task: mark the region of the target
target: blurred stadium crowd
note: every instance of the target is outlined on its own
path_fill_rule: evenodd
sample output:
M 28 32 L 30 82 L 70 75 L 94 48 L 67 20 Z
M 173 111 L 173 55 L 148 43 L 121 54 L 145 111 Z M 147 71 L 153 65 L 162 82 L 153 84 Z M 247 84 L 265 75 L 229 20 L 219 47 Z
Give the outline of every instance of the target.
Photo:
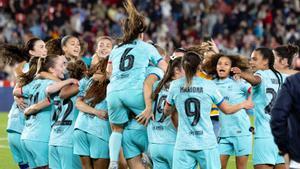
M 253 49 L 259 46 L 265 46 L 270 48 L 274 48 L 281 44 L 294 43 L 299 43 L 300 35 L 300 4 L 299 0 L 183 0 L 135 0 L 136 7 L 147 17 L 148 29 L 145 39 L 151 40 L 167 50 L 170 54 L 175 48 L 182 47 L 187 47 L 193 44 L 196 44 L 208 38 L 213 38 L 219 49 L 226 53 L 238 53 L 246 57 L 249 57 Z M 31 37 L 36 36 L 41 38 L 46 41 L 53 38 L 59 38 L 65 35 L 75 35 L 79 37 L 85 50 L 81 56 L 89 58 L 94 51 L 96 37 L 103 35 L 108 35 L 114 38 L 121 37 L 121 28 L 120 24 L 125 15 L 122 6 L 122 0 L 21 0 L 0 0 L 0 42 L 16 44 L 23 44 Z M 0 80 L 6 79 L 13 80 L 9 75 L 12 69 L 12 66 L 4 65 L 0 62 Z

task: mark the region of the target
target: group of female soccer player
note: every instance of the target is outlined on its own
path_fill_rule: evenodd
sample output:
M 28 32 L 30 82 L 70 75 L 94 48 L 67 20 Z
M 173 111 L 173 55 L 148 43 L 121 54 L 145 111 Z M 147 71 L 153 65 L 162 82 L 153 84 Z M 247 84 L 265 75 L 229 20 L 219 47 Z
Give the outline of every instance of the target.
M 102 36 L 97 39 L 97 48 L 89 70 L 81 58 L 81 49 L 79 39 L 73 36 L 66 36 L 60 40 L 54 39 L 44 43 L 41 39 L 33 38 L 26 43 L 24 48 L 2 43 L 1 57 L 12 58 L 18 63 L 16 67 L 17 84 L 13 92 L 15 101 L 10 110 L 7 131 L 10 148 L 14 158 L 20 168 L 59 169 L 115 169 L 120 168 L 143 169 L 148 167 L 145 163 L 148 156 L 152 160 L 154 169 L 190 169 L 194 168 L 209 169 L 225 169 L 230 156 L 235 156 L 237 169 L 247 169 L 248 156 L 252 153 L 252 136 L 254 132 L 253 164 L 256 169 L 285 169 L 285 162 L 274 142 L 269 123 L 271 116 L 270 111 L 281 85 L 287 76 L 298 72 L 290 69 L 292 61 L 299 49 L 291 45 L 281 46 L 273 50 L 262 47 L 254 50 L 249 64 L 248 60 L 240 56 L 221 54 L 212 41 L 174 52 L 169 61 L 163 59 L 167 53 L 159 46 L 143 41 L 143 34 L 146 30 L 146 24 L 143 16 L 138 13 L 131 1 L 126 0 L 125 9 L 128 15 L 123 24 L 123 36 L 116 45 L 110 37 Z M 249 116 L 255 116 L 255 130 L 251 126 Z M 210 113 L 219 110 L 219 118 L 211 117 Z

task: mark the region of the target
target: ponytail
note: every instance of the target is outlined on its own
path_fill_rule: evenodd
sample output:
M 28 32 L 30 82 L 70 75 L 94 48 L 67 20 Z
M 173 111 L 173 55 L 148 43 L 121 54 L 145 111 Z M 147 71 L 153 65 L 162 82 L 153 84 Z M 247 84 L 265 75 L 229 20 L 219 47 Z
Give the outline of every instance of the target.
M 157 87 L 153 93 L 152 97 L 154 101 L 155 100 L 158 98 L 158 95 L 162 88 L 171 81 L 173 76 L 174 76 L 174 70 L 177 66 L 177 68 L 181 68 L 181 57 L 177 57 L 179 58 L 175 58 L 174 60 L 170 60 L 170 61 L 167 68 L 166 72 L 162 80 L 159 82 Z
M 277 79 L 279 84 L 279 88 L 280 88 L 282 83 L 283 83 L 283 78 L 280 72 L 277 71 L 274 67 L 275 57 L 271 49 L 264 47 L 260 47 L 262 48 L 258 48 L 254 50 L 260 52 L 261 56 L 262 54 L 263 59 L 269 60 L 268 61 L 268 66 L 270 70 L 274 73 Z
M 30 83 L 34 78 L 37 72 L 38 68 L 38 63 L 40 58 L 36 57 L 32 57 L 29 62 L 29 70 L 25 73 L 23 73 L 17 77 L 18 82 L 20 87 L 24 86 Z
M 286 45 L 280 46 L 275 48 L 274 50 L 279 57 L 282 58 L 286 58 L 288 61 L 289 68 L 291 66 L 293 59 L 296 54 L 298 54 L 299 50 L 299 48 L 297 46 L 289 44 L 290 45 Z
M 186 88 L 190 86 L 192 84 L 192 80 L 195 75 L 196 75 L 198 68 L 202 61 L 201 60 L 201 56 L 195 52 L 186 52 L 182 59 L 182 60 L 181 64 L 185 72 L 186 82 L 185 88 L 186 86 Z
M 106 97 L 106 93 L 108 82 L 107 80 L 101 81 L 97 81 L 93 80 L 90 85 L 86 92 L 86 95 L 84 96 L 84 100 L 90 103 L 91 106 L 93 107 L 97 104 L 104 100 Z M 105 80 L 106 78 L 106 68 L 108 61 L 108 59 L 102 59 L 96 64 L 98 65 L 94 65 L 99 69 L 94 73 L 98 73 L 103 74 Z
M 123 44 L 129 43 L 138 38 L 139 34 L 145 32 L 147 27 L 146 24 L 144 16 L 143 16 L 140 14 L 139 14 L 134 5 L 132 1 L 133 0 L 126 0 L 125 4 L 124 2 L 124 7 L 128 15 L 128 16 L 127 20 L 126 18 L 123 24 L 123 34 L 124 34 L 121 40 Z

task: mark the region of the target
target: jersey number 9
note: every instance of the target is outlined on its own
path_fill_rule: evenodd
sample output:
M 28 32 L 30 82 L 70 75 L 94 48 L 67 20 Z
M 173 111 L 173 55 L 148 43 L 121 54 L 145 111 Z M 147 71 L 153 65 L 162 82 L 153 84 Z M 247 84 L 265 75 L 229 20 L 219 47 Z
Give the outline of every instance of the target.
M 185 102 L 185 111 L 187 116 L 190 117 L 194 116 L 194 120 L 193 121 L 191 124 L 191 126 L 196 126 L 200 119 L 200 101 L 198 99 L 194 98 L 188 98 Z

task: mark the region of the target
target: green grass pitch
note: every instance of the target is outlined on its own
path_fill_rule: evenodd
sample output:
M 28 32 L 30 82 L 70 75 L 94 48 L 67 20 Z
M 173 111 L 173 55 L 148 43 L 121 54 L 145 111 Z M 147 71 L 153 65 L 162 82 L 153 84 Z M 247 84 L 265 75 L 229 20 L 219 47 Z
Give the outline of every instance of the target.
M 18 168 L 17 164 L 13 161 L 12 155 L 9 149 L 7 141 L 6 124 L 7 126 L 7 113 L 0 113 L 0 169 L 18 169 Z M 233 157 L 232 156 L 229 160 L 229 163 L 227 169 L 235 169 L 235 161 Z M 253 169 L 251 161 L 252 160 L 251 155 L 248 164 L 248 169 Z

